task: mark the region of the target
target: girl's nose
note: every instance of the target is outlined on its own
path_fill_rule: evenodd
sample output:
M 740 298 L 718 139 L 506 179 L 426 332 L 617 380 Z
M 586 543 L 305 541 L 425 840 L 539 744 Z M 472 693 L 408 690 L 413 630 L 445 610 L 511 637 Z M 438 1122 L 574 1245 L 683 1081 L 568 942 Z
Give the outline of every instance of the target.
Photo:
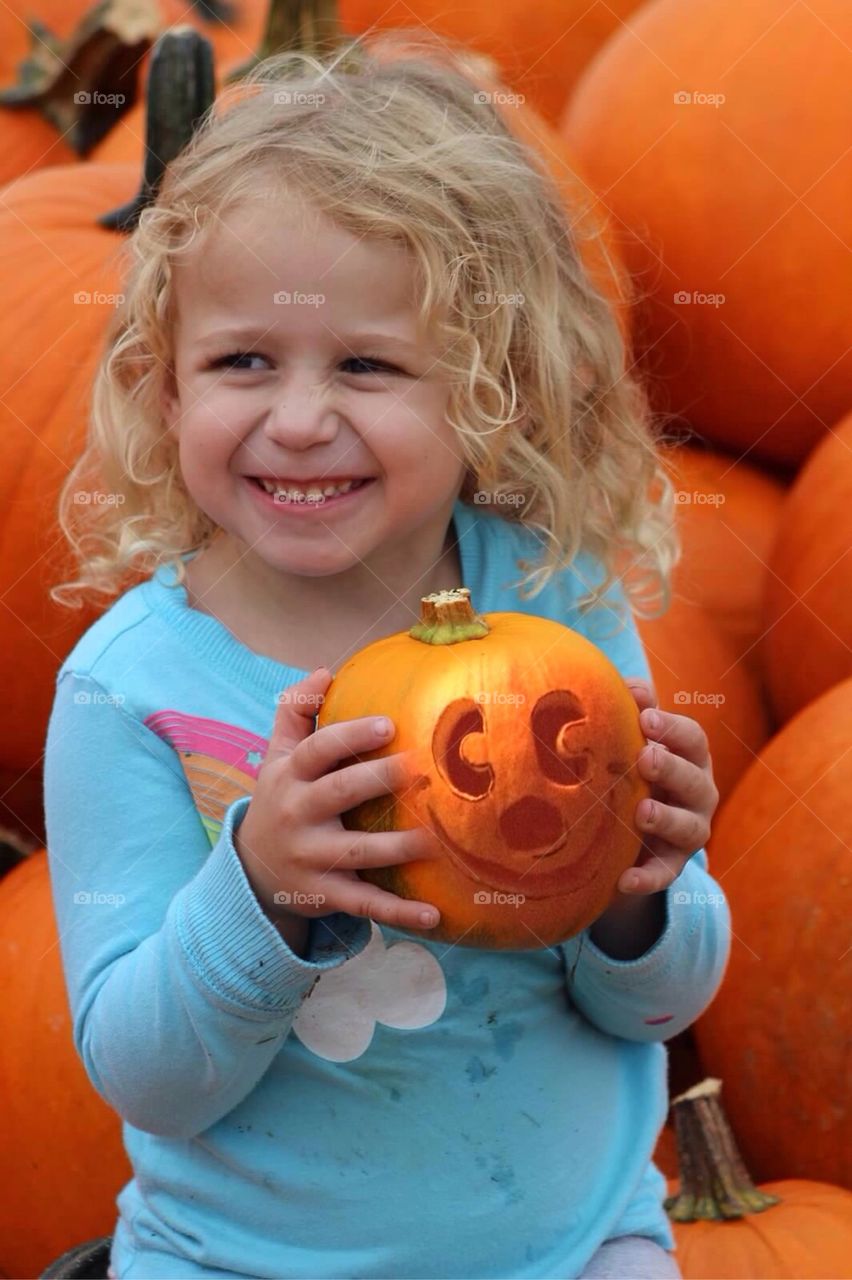
M 275 387 L 267 410 L 264 429 L 269 438 L 280 444 L 294 448 L 303 448 L 333 439 L 338 429 L 338 415 L 331 402 L 332 391 L 312 373 L 294 369 L 283 375 Z

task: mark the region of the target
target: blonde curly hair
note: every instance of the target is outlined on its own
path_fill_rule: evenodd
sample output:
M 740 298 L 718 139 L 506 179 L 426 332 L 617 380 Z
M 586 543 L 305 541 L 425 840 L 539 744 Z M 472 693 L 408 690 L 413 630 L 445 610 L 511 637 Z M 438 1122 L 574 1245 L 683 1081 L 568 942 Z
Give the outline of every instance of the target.
M 606 576 L 578 602 L 587 611 L 619 580 L 637 614 L 654 617 L 670 604 L 670 575 L 680 553 L 673 519 L 674 489 L 657 451 L 661 437 L 639 380 L 633 376 L 612 304 L 592 283 L 578 253 L 579 232 L 570 224 L 561 196 L 538 156 L 512 135 L 470 74 L 475 62 L 464 48 L 406 31 L 386 34 L 369 49 L 358 36 L 323 58 L 292 51 L 264 59 L 244 81 L 227 89 L 207 112 L 191 142 L 170 165 L 156 201 L 144 210 L 125 247 L 130 259 L 122 304 L 116 312 L 94 382 L 88 441 L 59 496 L 59 523 L 77 558 L 77 577 L 50 589 L 51 600 L 78 609 L 83 592 L 110 597 L 167 561 L 183 580 L 183 554 L 207 544 L 220 530 L 196 504 L 182 482 L 176 441 L 161 420 L 161 397 L 173 360 L 173 262 L 232 206 L 251 199 L 263 171 L 291 186 L 345 230 L 402 244 L 414 255 L 422 302 L 419 316 L 429 330 L 437 317 L 449 390 L 448 419 L 458 431 L 467 470 L 460 500 L 487 504 L 533 531 L 545 548 L 541 562 L 517 561 L 526 574 L 515 585 L 530 600 L 583 549 L 602 562 Z M 91 485 L 107 490 L 111 502 L 82 502 L 77 495 Z M 521 305 L 482 305 L 481 295 L 499 299 L 521 295 Z

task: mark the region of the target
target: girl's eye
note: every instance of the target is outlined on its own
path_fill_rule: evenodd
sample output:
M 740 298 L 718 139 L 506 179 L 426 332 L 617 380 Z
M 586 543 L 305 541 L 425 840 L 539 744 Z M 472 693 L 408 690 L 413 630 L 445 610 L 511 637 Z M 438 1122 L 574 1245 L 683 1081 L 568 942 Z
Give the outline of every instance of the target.
M 212 361 L 209 366 L 212 369 L 217 369 L 221 367 L 232 368 L 238 367 L 236 361 L 247 360 L 254 358 L 265 360 L 266 358 L 254 352 L 233 352 L 218 358 Z
M 209 369 L 227 368 L 232 369 L 241 368 L 246 371 L 246 365 L 238 365 L 238 362 L 255 358 L 265 360 L 266 358 L 258 353 L 250 352 L 233 352 L 217 358 L 210 362 Z M 375 358 L 367 357 L 350 357 L 342 363 L 363 366 L 352 371 L 358 374 L 370 373 L 380 369 L 392 374 L 402 372 L 395 367 Z
M 395 367 L 379 360 L 375 358 L 365 357 L 352 357 L 343 362 L 346 364 L 354 364 L 363 366 L 368 365 L 374 366 L 372 370 L 363 368 L 354 370 L 357 373 L 372 372 L 377 368 L 392 373 L 400 372 Z

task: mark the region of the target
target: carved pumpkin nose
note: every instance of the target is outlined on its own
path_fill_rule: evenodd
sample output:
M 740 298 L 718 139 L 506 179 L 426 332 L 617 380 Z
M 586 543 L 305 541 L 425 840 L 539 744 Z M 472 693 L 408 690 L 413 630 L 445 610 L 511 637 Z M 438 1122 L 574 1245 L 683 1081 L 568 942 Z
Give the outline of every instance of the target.
M 563 820 L 557 808 L 546 801 L 534 796 L 526 796 L 508 806 L 500 816 L 499 825 L 504 841 L 510 848 L 526 852 L 544 849 L 558 840 L 565 830 Z

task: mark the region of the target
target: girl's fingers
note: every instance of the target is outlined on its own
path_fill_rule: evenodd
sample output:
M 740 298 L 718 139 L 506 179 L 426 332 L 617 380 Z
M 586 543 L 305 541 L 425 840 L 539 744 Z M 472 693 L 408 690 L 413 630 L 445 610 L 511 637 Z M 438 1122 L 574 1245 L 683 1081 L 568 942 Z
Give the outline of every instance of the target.
M 633 677 L 624 680 L 628 688 L 633 695 L 640 712 L 647 708 L 656 708 L 658 704 L 657 696 L 650 682 L 643 678 Z
M 654 709 L 646 709 L 640 715 L 640 725 L 647 738 L 658 741 L 671 751 L 688 759 L 701 768 L 705 767 L 710 763 L 709 744 L 707 735 L 699 723 L 690 717 L 675 714 Z
M 676 800 L 686 808 L 714 810 L 718 799 L 718 793 L 711 775 L 708 771 L 660 746 L 653 745 L 646 748 L 638 758 L 639 771 L 643 777 L 668 793 L 668 798 Z
M 667 888 L 679 875 L 688 860 L 681 851 L 661 852 L 657 853 L 647 850 L 649 857 L 644 863 L 634 866 L 623 873 L 618 882 L 617 887 L 621 892 L 640 895 L 659 892 Z
M 648 836 L 656 837 L 672 846 L 682 854 L 689 856 L 705 846 L 710 837 L 711 829 L 709 820 L 701 814 L 653 799 L 641 801 L 637 807 L 636 820 L 638 828 Z
M 440 913 L 431 904 L 404 899 L 359 880 L 357 884 L 353 883 L 351 891 L 345 890 L 340 894 L 341 904 L 338 909 L 348 914 L 370 918 L 378 923 L 403 930 L 433 928 L 440 921 Z M 423 913 L 428 913 L 429 920 L 423 918 Z

